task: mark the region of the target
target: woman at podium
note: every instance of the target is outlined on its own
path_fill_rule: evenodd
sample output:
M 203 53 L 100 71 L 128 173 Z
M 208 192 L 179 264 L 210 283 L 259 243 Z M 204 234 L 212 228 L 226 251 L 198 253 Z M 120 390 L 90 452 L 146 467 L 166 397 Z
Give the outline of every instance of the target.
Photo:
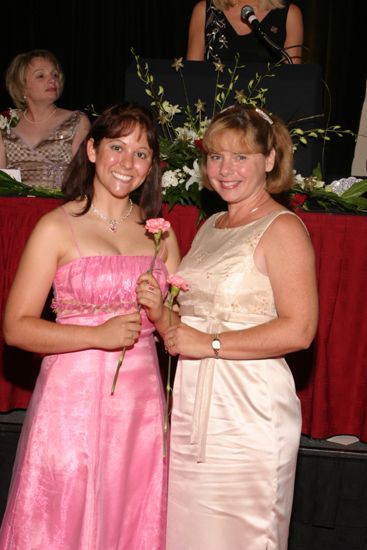
M 243 11 L 244 3 L 237 0 L 200 0 L 194 7 L 190 21 L 188 43 L 187 60 L 195 60 L 232 61 L 238 52 L 241 62 L 277 62 L 282 55 L 278 48 L 285 50 L 293 63 L 301 63 L 301 58 L 303 38 L 303 22 L 302 13 L 299 7 L 285 0 L 251 0 L 251 6 L 245 6 L 253 9 L 253 16 L 246 18 Z

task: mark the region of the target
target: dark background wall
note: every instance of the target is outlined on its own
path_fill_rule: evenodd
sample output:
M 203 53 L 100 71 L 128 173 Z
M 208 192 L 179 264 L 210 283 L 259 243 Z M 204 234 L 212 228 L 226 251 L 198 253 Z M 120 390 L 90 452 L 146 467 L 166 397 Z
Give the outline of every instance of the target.
M 172 58 L 185 55 L 188 25 L 191 12 L 196 0 L 64 0 L 58 3 L 42 0 L 2 0 L 2 21 L 0 67 L 0 110 L 12 105 L 5 89 L 3 75 L 6 67 L 15 54 L 35 48 L 46 48 L 52 50 L 60 60 L 66 75 L 66 87 L 59 106 L 83 109 L 92 102 L 98 110 L 124 97 L 124 72 L 132 57 L 130 51 L 132 45 L 142 57 L 157 58 Z M 357 131 L 365 91 L 367 59 L 365 43 L 365 22 L 367 18 L 367 2 L 363 0 L 293 0 L 302 8 L 305 25 L 305 62 L 321 64 L 325 82 L 325 112 L 330 114 L 330 122 Z M 354 149 L 354 140 L 349 137 L 333 140 L 326 152 L 325 170 L 329 177 L 349 175 Z

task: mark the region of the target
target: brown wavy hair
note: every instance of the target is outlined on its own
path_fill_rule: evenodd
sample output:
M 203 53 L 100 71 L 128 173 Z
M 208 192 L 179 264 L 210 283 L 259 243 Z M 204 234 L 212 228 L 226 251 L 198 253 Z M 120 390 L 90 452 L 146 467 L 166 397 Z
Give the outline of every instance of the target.
M 152 114 L 147 108 L 132 102 L 124 102 L 109 107 L 98 116 L 70 164 L 63 180 L 62 187 L 66 200 L 86 200 L 85 206 L 79 215 L 85 214 L 90 208 L 94 193 L 94 179 L 96 171 L 95 163 L 90 162 L 87 153 L 87 142 L 92 138 L 96 150 L 104 138 L 111 139 L 130 134 L 137 125 L 146 133 L 148 144 L 152 151 L 152 166 L 143 184 L 131 194 L 131 199 L 140 206 L 144 220 L 160 215 L 162 203 L 161 180 L 161 172 L 159 154 L 159 142 L 157 128 Z

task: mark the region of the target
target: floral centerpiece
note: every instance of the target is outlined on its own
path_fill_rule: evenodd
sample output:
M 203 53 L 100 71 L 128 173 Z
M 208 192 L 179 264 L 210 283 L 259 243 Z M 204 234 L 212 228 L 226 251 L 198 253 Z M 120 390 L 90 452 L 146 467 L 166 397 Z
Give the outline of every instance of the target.
M 192 107 L 189 102 L 183 71 L 184 65 L 182 58 L 174 59 L 171 68 L 179 73 L 186 101 L 184 106 L 171 104 L 165 97 L 165 90 L 155 79 L 147 62 L 143 62 L 138 54 L 132 49 L 136 65 L 137 75 L 145 87 L 145 92 L 150 99 L 150 105 L 156 113 L 161 130 L 160 146 L 163 172 L 162 181 L 163 200 L 171 207 L 177 204 L 195 205 L 199 208 L 200 218 L 204 216 L 202 201 L 202 183 L 199 163 L 202 155 L 201 141 L 210 120 L 205 114 L 206 108 L 205 104 L 199 97 Z M 307 210 L 348 211 L 359 213 L 367 213 L 367 199 L 363 197 L 367 190 L 367 180 L 356 180 L 350 179 L 339 186 L 337 181 L 327 186 L 322 179 L 321 170 L 317 166 L 312 176 L 306 178 L 295 174 L 294 185 L 285 199 L 291 208 Z M 216 82 L 214 91 L 212 116 L 227 106 L 229 101 L 261 108 L 266 102 L 267 89 L 265 85 L 267 79 L 276 77 L 276 68 L 282 64 L 267 65 L 267 70 L 262 74 L 256 73 L 249 82 L 246 90 L 239 88 L 239 69 L 243 68 L 237 55 L 233 67 L 226 68 L 224 64 L 218 61 L 213 63 L 216 74 Z M 331 136 L 340 137 L 346 134 L 354 134 L 349 130 L 343 130 L 338 124 L 325 128 L 316 128 L 305 130 L 294 126 L 289 130 L 296 151 L 298 146 L 307 146 L 309 139 L 331 140 Z M 176 127 L 174 122 L 178 115 L 184 119 L 183 125 Z
M 318 166 L 314 171 L 312 176 L 307 177 L 303 177 L 299 174 L 295 175 L 294 184 L 288 193 L 288 206 L 294 210 L 315 211 L 350 212 L 363 214 L 367 213 L 367 198 L 364 196 L 367 192 L 367 179 L 361 179 L 353 177 L 344 178 L 334 181 L 327 185 L 322 179 L 320 167 Z
M 171 209 L 174 205 L 195 205 L 199 211 L 199 222 L 205 215 L 202 200 L 202 182 L 200 168 L 200 160 L 202 156 L 201 140 L 210 121 L 205 104 L 199 97 L 192 106 L 189 101 L 184 76 L 184 64 L 182 58 L 174 59 L 171 68 L 179 73 L 185 97 L 185 105 L 174 105 L 165 98 L 165 90 L 155 79 L 147 62 L 143 62 L 139 55 L 132 49 L 132 53 L 135 59 L 137 75 L 143 85 L 151 107 L 155 111 L 161 131 L 160 143 L 162 174 L 162 189 L 163 199 Z M 312 176 L 306 177 L 295 173 L 294 184 L 285 199 L 289 207 L 308 211 L 321 210 L 325 211 L 363 213 L 367 213 L 367 200 L 364 196 L 367 191 L 367 180 L 355 180 L 348 178 L 339 185 L 338 180 L 329 185 L 324 184 L 320 168 L 316 167 Z M 267 79 L 276 77 L 276 72 L 281 63 L 269 64 L 263 74 L 255 73 L 248 83 L 246 89 L 240 88 L 239 71 L 243 67 L 237 55 L 233 66 L 227 67 L 219 61 L 213 63 L 216 79 L 213 91 L 213 105 L 210 117 L 233 102 L 262 108 L 265 104 L 267 91 L 266 85 Z M 304 130 L 294 125 L 289 130 L 296 151 L 298 146 L 307 146 L 310 139 L 319 139 L 325 143 L 333 137 L 341 137 L 346 134 L 354 134 L 349 130 L 344 130 L 338 125 Z M 0 195 L 62 197 L 61 191 L 27 186 L 15 180 L 0 170 Z M 13 110 L 9 110 L 0 119 L 6 132 L 16 124 Z M 86 109 L 91 116 L 98 116 L 92 104 Z M 183 121 L 179 127 L 176 123 L 178 117 Z M 320 115 L 316 115 L 307 119 L 316 118 Z

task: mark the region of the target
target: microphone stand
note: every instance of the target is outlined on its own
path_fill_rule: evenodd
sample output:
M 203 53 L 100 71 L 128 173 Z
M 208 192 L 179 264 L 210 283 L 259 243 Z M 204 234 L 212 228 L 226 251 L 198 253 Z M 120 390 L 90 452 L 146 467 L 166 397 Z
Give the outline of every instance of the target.
M 282 54 L 283 58 L 285 58 L 289 64 L 293 64 L 293 60 L 292 59 L 286 51 L 281 47 L 270 39 L 268 35 L 262 30 L 260 26 L 256 27 L 253 27 L 253 29 L 270 47 L 279 52 Z

